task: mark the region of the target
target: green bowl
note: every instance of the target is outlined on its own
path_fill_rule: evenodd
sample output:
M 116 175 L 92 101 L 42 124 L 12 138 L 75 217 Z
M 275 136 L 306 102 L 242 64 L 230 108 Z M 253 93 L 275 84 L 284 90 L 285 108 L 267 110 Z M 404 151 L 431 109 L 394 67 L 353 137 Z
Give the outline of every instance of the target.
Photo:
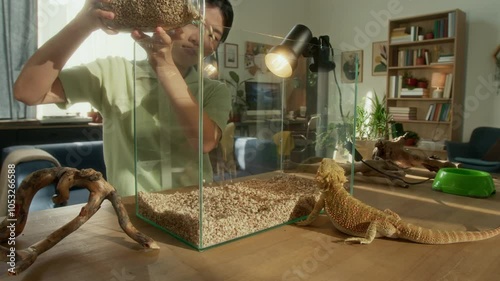
M 465 196 L 485 198 L 495 194 L 496 190 L 493 180 L 490 174 L 486 172 L 471 169 L 459 168 L 441 168 L 438 172 L 434 180 L 432 187 L 433 190 L 441 191 L 447 193 Z

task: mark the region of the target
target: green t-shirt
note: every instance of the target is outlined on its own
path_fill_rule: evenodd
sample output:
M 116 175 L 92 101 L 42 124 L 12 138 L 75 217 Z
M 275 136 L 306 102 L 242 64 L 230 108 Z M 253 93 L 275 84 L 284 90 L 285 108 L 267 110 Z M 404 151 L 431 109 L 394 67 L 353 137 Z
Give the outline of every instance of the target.
M 138 191 L 152 191 L 199 184 L 199 155 L 196 149 L 189 145 L 167 96 L 159 86 L 155 73 L 146 61 L 137 61 L 134 67 L 134 62 L 117 57 L 108 57 L 88 64 L 63 70 L 59 77 L 62 83 L 68 103 L 89 102 L 103 115 L 104 158 L 106 165 L 107 179 L 118 191 L 121 196 L 135 195 L 135 181 L 137 180 Z M 231 107 L 230 92 L 222 82 L 204 78 L 203 109 L 223 132 Z M 196 99 L 199 85 L 197 72 L 193 67 L 185 78 L 186 83 Z M 207 154 L 203 154 L 203 180 L 210 183 L 213 178 L 213 171 Z M 134 149 L 134 137 L 136 142 L 136 149 Z M 134 169 L 138 170 L 135 178 Z

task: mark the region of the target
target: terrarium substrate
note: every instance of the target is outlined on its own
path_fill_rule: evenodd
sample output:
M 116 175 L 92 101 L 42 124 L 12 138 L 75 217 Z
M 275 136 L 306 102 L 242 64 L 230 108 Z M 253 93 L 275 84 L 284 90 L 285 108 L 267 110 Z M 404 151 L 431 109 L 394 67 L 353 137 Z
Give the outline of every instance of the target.
M 189 23 L 201 17 L 196 9 L 189 1 L 183 0 L 112 0 L 109 2 L 100 2 L 102 9 L 115 12 L 115 18 L 105 23 L 113 29 L 124 30 L 139 29 L 143 31 L 153 31 L 157 26 L 161 26 L 165 28 L 175 28 Z
M 203 248 L 231 240 L 286 223 L 309 214 L 320 194 L 314 180 L 287 174 L 281 174 L 268 179 L 252 179 L 239 182 L 204 187 L 203 196 L 202 245 L 200 245 L 199 228 L 199 193 L 198 189 L 187 192 L 177 192 L 169 194 L 138 192 L 138 212 L 147 219 L 177 235 L 188 242 Z

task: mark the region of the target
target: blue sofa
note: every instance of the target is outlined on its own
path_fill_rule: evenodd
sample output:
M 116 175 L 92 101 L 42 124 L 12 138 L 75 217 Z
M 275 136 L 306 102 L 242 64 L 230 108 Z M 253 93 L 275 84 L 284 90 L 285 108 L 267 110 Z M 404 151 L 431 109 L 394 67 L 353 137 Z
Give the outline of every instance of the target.
M 460 167 L 496 173 L 500 172 L 500 128 L 488 127 L 478 127 L 473 130 L 469 142 L 456 142 L 448 141 L 445 143 L 449 162 L 450 161 L 460 163 Z
M 9 155 L 16 152 L 35 152 L 39 150 L 46 152 L 48 157 L 37 157 L 36 155 L 16 164 L 16 188 L 18 188 L 23 179 L 33 172 L 41 169 L 54 167 L 58 164 L 64 167 L 72 167 L 78 169 L 91 168 L 102 173 L 106 179 L 106 169 L 103 157 L 103 148 L 102 141 L 87 141 L 85 142 L 79 142 L 33 145 L 20 145 L 7 147 L 2 150 L 1 159 L 3 164 Z M 265 140 L 249 137 L 234 137 L 234 152 L 233 156 L 237 166 L 235 177 L 249 176 L 276 170 L 279 167 L 278 162 L 277 145 L 271 140 Z M 52 198 L 56 191 L 53 184 L 38 191 L 33 200 L 30 207 L 30 211 L 40 210 L 59 207 L 52 202 Z M 78 204 L 87 202 L 89 193 L 86 188 L 73 187 L 70 191 L 70 198 L 66 205 Z M 221 176 L 214 173 L 214 181 L 222 180 Z M 2 210 L 7 207 L 0 202 L 0 216 L 2 216 Z M 225 173 L 224 178 L 229 180 L 229 174 Z
M 226 159 L 226 162 L 233 163 L 236 163 L 225 166 L 224 173 L 219 175 L 216 167 L 217 163 L 217 155 L 211 155 L 212 161 L 212 165 L 214 169 L 214 182 L 235 178 L 255 175 L 268 172 L 275 171 L 279 166 L 279 158 L 277 152 L 277 145 L 271 140 L 266 140 L 253 137 L 234 137 L 234 146 L 229 150 L 233 151 L 233 155 L 229 155 L 234 159 Z M 232 165 L 235 165 L 234 172 L 231 171 Z
M 2 151 L 1 159 L 2 167 L 6 159 L 18 159 L 20 161 L 16 163 L 11 163 L 10 161 L 6 164 L 15 164 L 16 178 L 16 188 L 18 188 L 23 179 L 31 173 L 41 169 L 54 167 L 58 164 L 63 167 L 72 167 L 78 169 L 91 168 L 102 173 L 106 179 L 106 170 L 103 157 L 103 148 L 102 141 L 87 141 L 85 142 L 79 142 L 48 144 L 34 145 L 22 145 L 6 147 Z M 59 207 L 52 202 L 52 198 L 56 191 L 53 184 L 38 191 L 33 200 L 30 206 L 30 211 Z M 64 205 L 70 205 L 83 203 L 87 202 L 89 193 L 87 189 L 75 186 L 71 189 L 69 201 Z M 0 211 L 3 212 L 6 207 L 0 201 Z M 22 152 L 24 156 L 20 157 L 11 157 Z M 43 152 L 49 153 L 45 156 Z

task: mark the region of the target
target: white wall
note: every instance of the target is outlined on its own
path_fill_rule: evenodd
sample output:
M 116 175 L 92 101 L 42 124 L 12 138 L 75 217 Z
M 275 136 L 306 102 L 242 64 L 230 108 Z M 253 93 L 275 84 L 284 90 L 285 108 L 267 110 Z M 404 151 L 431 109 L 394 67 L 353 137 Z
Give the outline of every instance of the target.
M 459 8 L 466 13 L 468 23 L 467 38 L 468 36 L 465 110 L 466 114 L 463 136 L 464 140 L 468 139 L 472 130 L 476 127 L 484 125 L 500 127 L 500 114 L 496 109 L 500 108 L 500 97 L 494 88 L 493 77 L 495 69 L 492 53 L 500 41 L 500 17 L 496 16 L 500 9 L 500 0 L 418 0 L 275 0 L 232 0 L 236 12 L 235 29 L 281 36 L 285 35 L 295 23 L 303 23 L 309 26 L 315 35 L 329 35 L 333 47 L 340 50 L 363 49 L 365 65 L 363 73 L 363 82 L 359 84 L 360 98 L 373 89 L 379 95 L 385 94 L 385 76 L 371 76 L 371 42 L 387 40 L 387 19 L 417 15 Z M 235 31 L 228 39 L 228 42 L 234 41 L 243 44 Z
M 244 48 L 246 41 L 252 41 L 277 45 L 295 23 L 302 23 L 310 27 L 315 36 L 328 35 L 334 48 L 340 50 L 363 49 L 365 63 L 363 75 L 363 82 L 359 84 L 360 98 L 373 89 L 380 96 L 385 94 L 385 77 L 371 75 L 371 41 L 387 41 L 387 18 L 392 17 L 404 17 L 457 8 L 461 9 L 466 13 L 468 24 L 468 37 L 465 110 L 464 139 L 468 139 L 472 130 L 477 126 L 486 125 L 500 127 L 500 112 L 494 109 L 500 108 L 500 97 L 493 86 L 493 79 L 495 65 L 491 55 L 500 41 L 500 17 L 496 16 L 500 8 L 500 0 L 418 0 L 252 0 L 231 0 L 236 14 L 232 30 L 227 40 L 228 43 L 235 43 L 239 45 L 239 72 L 244 74 Z M 44 11 L 51 23 L 61 11 Z M 262 74 L 256 78 L 264 80 L 273 78 L 268 74 Z M 223 44 L 219 49 L 220 63 L 223 64 Z M 41 0 L 56 3 L 69 1 L 67 0 Z M 235 69 L 226 69 L 220 74 L 227 78 L 227 71 Z M 117 49 L 105 48 L 115 54 Z M 336 59 L 341 54 L 337 50 Z M 117 41 L 115 36 L 112 41 Z

